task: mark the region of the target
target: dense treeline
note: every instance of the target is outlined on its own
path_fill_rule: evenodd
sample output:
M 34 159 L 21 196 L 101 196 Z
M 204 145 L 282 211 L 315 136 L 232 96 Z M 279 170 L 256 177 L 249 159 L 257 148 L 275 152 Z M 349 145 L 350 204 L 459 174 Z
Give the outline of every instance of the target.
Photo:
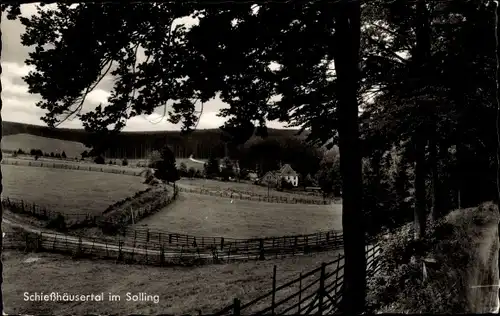
M 222 131 L 215 129 L 208 129 L 204 130 L 198 130 L 189 135 L 183 136 L 177 131 L 153 132 L 123 132 L 117 135 L 113 135 L 103 153 L 106 158 L 116 158 L 121 159 L 126 157 L 130 159 L 140 159 L 147 158 L 150 152 L 162 148 L 165 143 L 169 145 L 177 157 L 182 158 L 188 158 L 192 153 L 195 158 L 206 159 L 212 154 L 221 157 L 225 157 L 225 147 L 224 143 L 221 139 Z M 2 126 L 3 135 L 10 135 L 22 133 L 30 134 L 38 136 L 79 142 L 87 145 L 89 138 L 89 134 L 83 130 L 59 128 L 55 129 L 44 126 L 33 125 L 13 122 L 3 121 Z M 285 139 L 294 136 L 298 130 L 289 130 L 269 129 L 268 134 L 270 139 Z

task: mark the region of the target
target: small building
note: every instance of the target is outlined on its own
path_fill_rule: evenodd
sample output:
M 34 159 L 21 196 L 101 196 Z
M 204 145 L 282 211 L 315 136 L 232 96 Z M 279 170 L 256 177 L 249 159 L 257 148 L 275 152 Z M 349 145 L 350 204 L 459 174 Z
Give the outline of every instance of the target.
M 252 181 L 254 181 L 258 179 L 258 174 L 254 172 L 249 172 L 248 175 L 248 179 Z
M 262 179 L 263 183 L 274 186 L 277 186 L 282 179 L 288 182 L 295 187 L 299 186 L 298 185 L 298 175 L 289 164 L 285 164 L 277 171 L 270 171 L 265 174 Z

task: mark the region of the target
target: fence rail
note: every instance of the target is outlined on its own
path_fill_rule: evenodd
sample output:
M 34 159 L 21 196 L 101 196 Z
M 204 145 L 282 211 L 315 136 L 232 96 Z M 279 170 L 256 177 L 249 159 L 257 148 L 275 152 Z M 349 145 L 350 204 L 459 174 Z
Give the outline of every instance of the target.
M 15 159 L 3 158 L 0 164 L 19 166 L 42 167 L 47 168 L 51 168 L 73 170 L 89 171 L 98 172 L 102 172 L 127 175 L 134 176 L 140 176 L 142 170 L 135 170 L 130 168 L 124 167 L 117 167 L 106 165 L 99 166 L 81 163 L 71 163 L 57 162 L 43 161 L 27 160 Z
M 212 315 L 270 314 L 268 315 L 309 315 L 313 314 L 318 315 L 339 313 L 340 309 L 340 305 L 342 297 L 344 261 L 344 256 L 339 254 L 337 259 L 327 263 L 323 263 L 318 267 L 304 274 L 301 273 L 298 278 L 291 280 L 277 287 L 276 273 L 278 268 L 274 265 L 272 280 L 272 287 L 270 291 L 243 304 L 239 298 L 234 298 L 233 303 Z M 377 244 L 366 246 L 367 273 L 367 277 L 372 277 L 380 266 L 379 256 L 381 252 L 381 248 Z
M 63 214 L 63 213 L 50 210 L 46 207 L 38 205 L 34 203 L 30 203 L 20 199 L 11 198 L 7 197 L 8 198 L 2 198 L 1 201 L 3 207 L 8 209 L 14 213 L 22 214 L 26 215 L 30 215 L 38 219 L 44 220 L 48 220 L 55 219 L 60 216 L 63 216 L 66 222 L 70 225 L 75 225 L 80 224 L 86 222 L 96 222 L 98 217 L 90 213 L 77 213 Z
M 178 243 L 168 243 L 168 241 L 157 242 L 153 241 L 148 242 L 126 239 L 111 240 L 100 238 L 87 238 L 82 236 L 62 235 L 50 232 L 28 231 L 21 233 L 7 233 L 4 242 L 4 248 L 11 248 L 28 250 L 56 252 L 108 259 L 122 260 L 126 262 L 159 265 L 170 263 L 176 264 L 180 261 L 228 262 L 238 260 L 260 260 L 306 252 L 303 248 L 295 247 L 286 248 L 270 244 L 272 239 L 262 240 L 246 248 L 237 248 L 236 243 L 230 243 L 225 248 L 209 245 L 202 246 L 185 245 Z M 325 244 L 317 247 L 311 247 L 308 251 L 324 251 L 342 248 L 341 234 L 329 244 Z

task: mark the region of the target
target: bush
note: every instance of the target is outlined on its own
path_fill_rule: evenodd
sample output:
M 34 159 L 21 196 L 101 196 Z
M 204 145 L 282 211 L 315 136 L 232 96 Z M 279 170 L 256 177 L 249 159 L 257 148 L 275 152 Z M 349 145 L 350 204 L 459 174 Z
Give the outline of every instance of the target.
M 101 156 L 97 156 L 96 158 L 95 156 L 94 163 L 99 164 L 105 164 L 105 161 L 103 157 Z
M 58 214 L 55 218 L 53 218 L 47 223 L 46 228 L 53 229 L 59 231 L 66 231 L 67 229 L 65 218 L 62 214 Z
M 63 151 L 61 155 L 62 158 L 66 159 L 67 157 L 65 151 Z
M 495 255 L 480 253 L 477 245 L 486 242 L 485 238 L 494 238 L 491 248 L 497 253 L 497 235 L 493 233 L 497 230 L 498 216 L 497 209 L 493 204 L 486 203 L 475 208 L 458 210 L 454 211 L 445 219 L 429 224 L 426 238 L 419 242 L 413 241 L 413 233 L 412 224 L 407 224 L 390 235 L 390 239 L 382 244 L 383 253 L 381 273 L 369 281 L 370 295 L 369 300 L 378 311 L 385 312 L 430 313 L 434 314 L 449 313 L 465 313 L 484 312 L 485 292 L 470 291 L 471 285 L 479 285 L 494 284 L 496 265 Z M 428 279 L 423 281 L 422 261 L 412 260 L 414 255 L 418 258 L 434 258 L 438 264 L 427 266 Z
M 128 166 L 128 164 L 129 164 L 127 159 L 126 158 L 122 160 L 122 166 Z

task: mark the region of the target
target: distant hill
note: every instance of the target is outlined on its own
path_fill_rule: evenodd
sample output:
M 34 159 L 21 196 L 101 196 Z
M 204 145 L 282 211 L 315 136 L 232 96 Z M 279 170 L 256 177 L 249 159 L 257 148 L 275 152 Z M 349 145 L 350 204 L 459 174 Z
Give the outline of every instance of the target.
M 188 158 L 192 153 L 195 158 L 207 159 L 212 151 L 219 156 L 224 155 L 224 144 L 220 141 L 221 133 L 220 129 L 206 129 L 204 130 L 197 130 L 187 136 L 181 136 L 180 131 L 144 132 L 122 132 L 112 140 L 112 147 L 106 153 L 106 157 L 113 158 L 120 158 L 127 157 L 133 159 L 141 159 L 146 157 L 150 151 L 161 146 L 166 143 L 170 145 L 177 157 Z M 46 145 L 47 150 L 53 151 L 57 148 L 68 148 L 71 153 L 78 150 L 83 151 L 88 135 L 83 129 L 74 129 L 60 128 L 54 129 L 44 126 L 2 121 L 3 142 L 8 142 L 1 148 L 6 149 L 14 147 L 28 150 L 32 148 L 39 148 L 45 151 L 40 145 L 35 146 L 36 142 Z M 268 129 L 269 138 L 286 138 L 295 137 L 297 130 L 285 129 Z M 25 136 L 9 139 L 9 135 L 28 135 L 36 136 L 40 138 L 30 138 Z M 66 155 L 70 156 L 67 150 Z
M 89 149 L 79 142 L 69 141 L 32 135 L 23 133 L 20 134 L 4 136 L 2 139 L 2 150 L 13 151 L 20 149 L 27 152 L 32 149 L 39 149 L 46 153 L 61 153 L 64 151 L 68 157 L 80 157 L 82 152 Z

